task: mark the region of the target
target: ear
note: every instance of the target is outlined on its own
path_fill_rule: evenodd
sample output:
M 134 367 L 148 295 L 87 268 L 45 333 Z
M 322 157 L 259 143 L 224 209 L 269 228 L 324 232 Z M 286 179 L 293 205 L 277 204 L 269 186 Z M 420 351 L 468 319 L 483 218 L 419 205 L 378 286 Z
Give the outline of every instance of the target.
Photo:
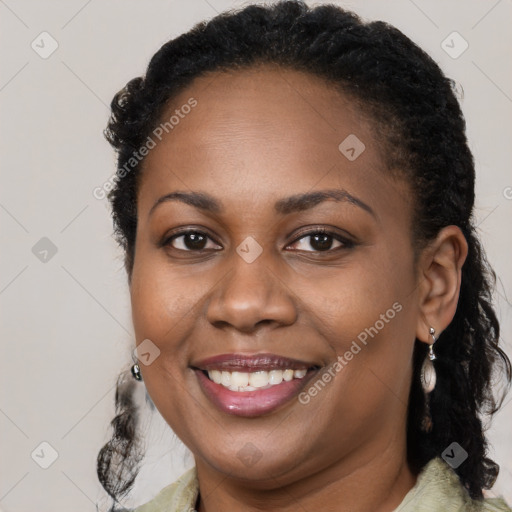
M 452 225 L 444 228 L 440 231 L 435 240 L 424 249 L 419 259 L 419 304 L 420 313 L 417 324 L 416 337 L 423 342 L 431 343 L 429 332 L 430 327 L 434 327 L 436 339 L 451 322 L 456 312 L 461 283 L 461 270 L 467 256 L 468 250 L 467 242 L 459 227 Z

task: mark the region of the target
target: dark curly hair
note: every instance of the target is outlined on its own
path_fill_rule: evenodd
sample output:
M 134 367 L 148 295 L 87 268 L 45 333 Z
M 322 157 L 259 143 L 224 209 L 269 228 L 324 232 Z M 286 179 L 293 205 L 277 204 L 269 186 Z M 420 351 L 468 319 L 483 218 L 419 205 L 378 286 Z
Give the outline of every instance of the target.
M 504 377 L 507 390 L 511 379 L 511 363 L 499 345 L 499 324 L 492 303 L 492 293 L 496 279 L 477 237 L 473 213 L 475 176 L 474 161 L 467 143 L 464 119 L 454 91 L 454 84 L 428 55 L 397 29 L 383 22 L 364 22 L 353 13 L 330 4 L 311 8 L 301 1 L 282 1 L 269 6 L 251 5 L 241 10 L 223 13 L 163 45 L 150 61 L 145 76 L 134 78 L 115 96 L 111 104 L 112 114 L 104 135 L 118 153 L 118 167 L 114 187 L 108 195 L 113 210 L 114 234 L 125 253 L 125 265 L 130 281 L 133 266 L 137 219 L 136 195 L 141 168 L 140 160 L 130 170 L 127 165 L 163 117 L 168 102 L 200 76 L 208 72 L 235 70 L 265 64 L 310 73 L 338 86 L 342 93 L 349 96 L 373 122 L 375 137 L 382 146 L 389 172 L 405 177 L 415 197 L 415 209 L 411 237 L 416 252 L 434 238 L 444 226 L 460 226 L 470 249 L 463 268 L 460 295 L 454 319 L 436 342 L 436 359 L 437 384 L 429 399 L 433 426 L 429 433 L 421 428 L 426 404 L 420 381 L 421 364 L 426 355 L 427 345 L 416 340 L 407 424 L 408 462 L 416 473 L 430 460 L 439 455 L 455 440 L 468 452 L 468 459 L 455 470 L 473 499 L 483 498 L 482 490 L 492 486 L 498 474 L 499 466 L 488 458 L 482 416 L 496 412 L 504 400 L 493 395 L 492 377 Z M 114 422 L 114 438 L 100 451 L 98 470 L 100 482 L 113 498 L 117 499 L 129 490 L 137 471 L 130 450 L 136 432 L 119 420 L 125 413 L 122 408 Z M 121 485 L 119 475 L 126 479 L 126 485 Z

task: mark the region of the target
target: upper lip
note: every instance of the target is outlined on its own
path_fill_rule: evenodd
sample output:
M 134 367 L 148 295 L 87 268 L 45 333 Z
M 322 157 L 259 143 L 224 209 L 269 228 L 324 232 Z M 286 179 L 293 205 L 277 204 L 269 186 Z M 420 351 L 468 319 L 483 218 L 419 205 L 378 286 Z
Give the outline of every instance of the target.
M 215 370 L 251 372 L 260 371 L 269 371 L 279 369 L 305 369 L 316 368 L 319 366 L 312 362 L 308 362 L 268 353 L 261 353 L 252 355 L 231 353 L 232 354 L 222 354 L 210 357 L 191 364 L 192 367 L 202 370 Z

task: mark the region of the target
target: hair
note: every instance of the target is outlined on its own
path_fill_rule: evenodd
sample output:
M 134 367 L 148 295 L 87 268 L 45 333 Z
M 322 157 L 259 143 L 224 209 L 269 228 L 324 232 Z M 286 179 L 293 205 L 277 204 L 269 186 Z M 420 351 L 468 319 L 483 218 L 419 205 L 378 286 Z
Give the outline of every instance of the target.
M 102 447 L 97 458 L 97 473 L 103 487 L 115 503 L 129 492 L 133 485 L 139 469 L 139 465 L 143 458 L 143 454 L 140 445 L 140 440 L 137 434 L 137 427 L 139 423 L 139 416 L 134 397 L 134 389 L 136 384 L 127 371 L 120 373 L 116 384 L 115 403 L 116 415 L 111 423 L 113 434 L 111 440 Z M 112 511 L 119 510 L 112 507 Z
M 503 403 L 493 392 L 492 381 L 495 376 L 504 377 L 507 390 L 511 380 L 511 363 L 499 345 L 500 328 L 492 301 L 496 277 L 486 258 L 477 236 L 473 214 L 475 177 L 474 161 L 467 143 L 464 118 L 454 91 L 454 84 L 427 54 L 396 28 L 382 21 L 364 22 L 355 14 L 333 5 L 322 5 L 312 8 L 300 1 L 282 1 L 269 6 L 250 5 L 240 10 L 222 13 L 207 22 L 198 23 L 188 32 L 164 44 L 152 58 L 144 76 L 132 79 L 113 99 L 106 137 L 118 154 L 117 177 L 108 198 L 111 203 L 115 238 L 124 251 L 126 272 L 130 281 L 134 262 L 137 219 L 137 193 L 143 160 L 126 173 L 126 165 L 158 124 L 169 102 L 190 85 L 194 79 L 209 72 L 234 71 L 266 64 L 303 72 L 322 78 L 353 99 L 371 121 L 389 172 L 402 176 L 409 185 L 415 199 L 411 235 L 414 251 L 420 250 L 447 225 L 459 225 L 468 243 L 468 256 L 463 266 L 459 300 L 454 319 L 435 343 L 437 383 L 429 398 L 433 427 L 429 433 L 422 429 L 426 400 L 420 381 L 420 370 L 429 346 L 416 340 L 413 361 L 413 375 L 407 421 L 407 456 L 411 468 L 417 472 L 455 441 L 468 452 L 467 460 L 454 470 L 474 500 L 483 498 L 482 489 L 491 488 L 500 467 L 488 457 L 482 415 L 493 415 Z M 103 486 L 114 499 L 130 489 L 134 476 L 118 487 L 112 485 L 127 468 L 133 469 L 131 446 L 134 428 L 125 426 L 114 430 L 113 440 L 104 447 L 99 456 L 98 475 Z M 122 409 L 114 421 L 125 413 Z

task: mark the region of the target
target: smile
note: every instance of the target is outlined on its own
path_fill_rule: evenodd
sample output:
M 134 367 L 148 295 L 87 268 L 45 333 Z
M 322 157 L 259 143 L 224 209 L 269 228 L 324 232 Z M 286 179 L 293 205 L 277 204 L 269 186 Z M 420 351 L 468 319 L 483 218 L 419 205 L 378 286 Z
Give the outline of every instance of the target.
M 216 383 L 221 385 L 233 391 L 241 392 L 254 391 L 258 389 L 267 389 L 273 386 L 279 385 L 284 381 L 288 382 L 294 379 L 301 379 L 305 377 L 308 370 L 304 369 L 295 370 L 291 369 L 282 370 L 281 369 L 268 371 L 258 371 L 251 373 L 234 371 L 234 372 L 211 370 L 207 372 L 209 379 Z
M 260 354 L 253 356 L 227 354 L 207 359 L 193 365 L 200 387 L 211 403 L 223 412 L 228 414 L 249 417 L 259 416 L 272 412 L 297 396 L 309 380 L 318 371 L 319 366 L 315 364 L 268 354 Z

